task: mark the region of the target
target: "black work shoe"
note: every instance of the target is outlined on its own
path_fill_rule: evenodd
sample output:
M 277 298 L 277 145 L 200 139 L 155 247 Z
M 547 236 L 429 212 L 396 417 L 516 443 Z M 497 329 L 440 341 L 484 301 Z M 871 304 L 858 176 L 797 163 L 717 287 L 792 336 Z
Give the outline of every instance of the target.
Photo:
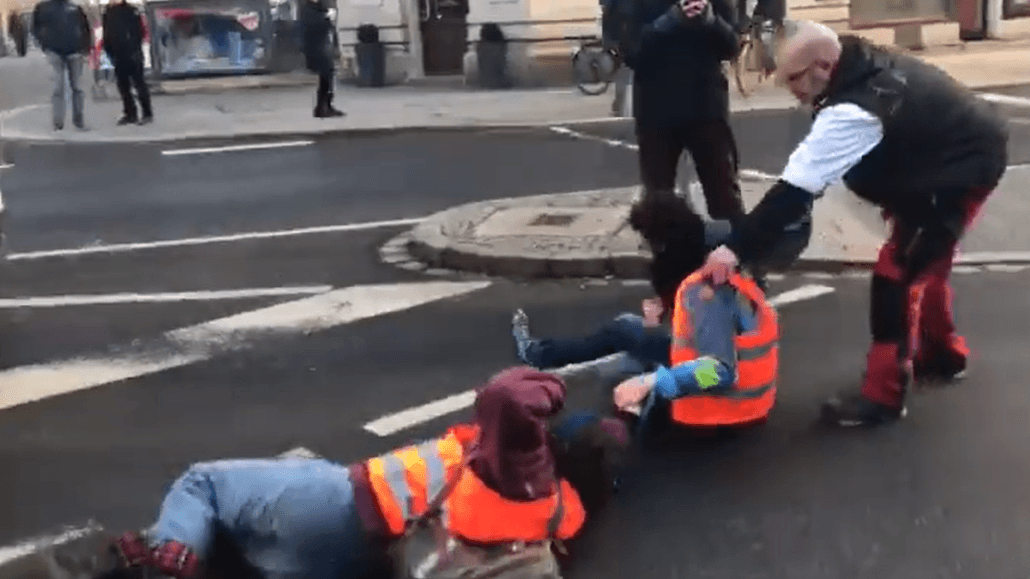
M 960 380 L 966 376 L 967 366 L 967 359 L 954 356 L 936 356 L 923 361 L 917 361 L 913 363 L 913 373 L 915 381 L 923 383 L 933 383 L 944 384 Z
M 118 126 L 122 126 L 132 124 L 137 124 L 138 122 L 137 118 L 128 116 L 124 116 L 118 120 L 117 123 Z
M 822 407 L 822 418 L 827 424 L 843 427 L 866 426 L 874 426 L 902 418 L 907 414 L 907 410 L 903 404 L 896 408 L 880 404 L 869 400 L 856 391 L 849 391 L 836 395 L 825 402 Z
M 341 117 L 346 116 L 344 112 L 334 108 L 332 106 L 328 106 L 325 112 L 327 117 Z

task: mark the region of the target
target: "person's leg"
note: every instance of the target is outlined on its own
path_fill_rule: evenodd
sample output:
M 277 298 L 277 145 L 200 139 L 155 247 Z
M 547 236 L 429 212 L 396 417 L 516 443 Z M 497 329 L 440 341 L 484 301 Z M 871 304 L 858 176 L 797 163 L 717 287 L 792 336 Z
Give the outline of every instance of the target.
M 734 222 L 745 214 L 738 177 L 738 153 L 734 136 L 727 120 L 717 119 L 697 123 L 684 130 L 683 139 L 693 160 L 706 202 L 709 216 L 713 219 L 727 219 Z
M 60 130 L 64 128 L 65 114 L 65 84 L 66 72 L 65 61 L 60 55 L 47 51 L 46 56 L 52 70 L 52 78 L 54 85 L 51 99 L 52 105 L 52 122 L 55 130 Z
M 279 493 L 268 498 L 268 503 L 247 521 L 249 538 L 244 549 L 247 560 L 261 571 L 264 579 L 305 579 L 319 577 L 338 579 L 355 579 L 364 577 L 382 555 L 367 538 L 355 505 L 354 489 L 346 468 L 321 460 L 291 459 L 282 468 L 287 471 Z
M 653 191 L 673 191 L 676 186 L 676 178 L 679 160 L 683 150 L 683 145 L 679 140 L 674 130 L 664 127 L 659 128 L 638 126 L 636 129 L 638 145 L 638 158 L 641 182 L 646 192 Z
M 84 56 L 80 54 L 74 54 L 67 57 L 69 80 L 69 84 L 72 95 L 72 102 L 73 124 L 80 129 L 84 128 L 84 108 L 85 96 L 81 84 L 84 65 Z
M 326 104 L 326 111 L 329 117 L 340 117 L 346 114 L 332 106 L 335 97 L 336 75 L 335 67 L 330 64 L 325 72 L 327 89 Z
M 143 57 L 134 60 L 132 68 L 132 81 L 135 86 L 138 98 L 139 98 L 142 115 L 142 121 L 145 123 L 151 121 L 153 116 L 151 97 L 145 76 Z
M 123 117 L 118 122 L 119 125 L 134 123 L 138 121 L 136 105 L 131 90 L 132 74 L 130 62 L 120 60 L 113 63 L 117 88 L 121 97 L 123 106 Z
M 614 78 L 614 96 L 612 104 L 612 116 L 621 117 L 625 116 L 625 104 L 627 92 L 632 80 L 632 69 L 623 63 L 615 73 Z
M 965 372 L 970 352 L 963 337 L 957 333 L 952 310 L 952 293 L 949 281 L 957 243 L 943 257 L 931 266 L 921 280 L 922 298 L 918 314 L 918 342 L 914 349 L 913 364 L 913 375 L 918 380 L 949 380 L 961 378 Z M 964 231 L 968 229 L 978 216 L 991 191 L 981 189 L 969 192 L 962 201 L 961 208 Z
M 318 75 L 318 83 L 316 91 L 316 105 L 314 111 L 314 116 L 321 118 L 326 116 L 328 105 L 328 97 L 330 89 L 330 76 L 321 71 Z
M 824 420 L 840 426 L 876 425 L 905 415 L 904 401 L 906 388 L 911 377 L 911 342 L 913 338 L 913 310 L 917 311 L 918 292 L 914 292 L 899 254 L 912 243 L 917 229 L 894 217 L 890 236 L 880 250 L 878 260 L 874 267 L 871 288 L 870 319 L 872 342 L 867 356 L 865 377 L 858 392 L 847 390 L 827 401 L 822 410 Z
M 518 310 L 513 317 L 513 332 L 520 359 L 528 364 L 541 369 L 556 368 L 570 364 L 588 362 L 617 353 L 638 349 L 646 333 L 642 317 L 632 314 L 621 314 L 591 334 L 584 336 L 561 338 L 534 339 L 529 331 L 528 318 L 522 310 Z

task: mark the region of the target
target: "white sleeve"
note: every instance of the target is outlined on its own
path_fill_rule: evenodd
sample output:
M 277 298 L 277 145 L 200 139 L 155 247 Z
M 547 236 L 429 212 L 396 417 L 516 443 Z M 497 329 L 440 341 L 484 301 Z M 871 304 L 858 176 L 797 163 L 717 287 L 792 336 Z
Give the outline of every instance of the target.
M 830 185 L 838 181 L 883 139 L 883 123 L 875 116 L 850 102 L 824 108 L 816 117 L 809 133 L 793 152 L 780 179 L 818 196 Z

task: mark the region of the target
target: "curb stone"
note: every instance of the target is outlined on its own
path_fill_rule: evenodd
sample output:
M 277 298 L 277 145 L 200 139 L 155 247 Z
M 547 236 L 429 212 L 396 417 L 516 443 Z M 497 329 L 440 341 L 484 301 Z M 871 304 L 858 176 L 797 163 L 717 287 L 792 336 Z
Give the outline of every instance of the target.
M 419 271 L 425 275 L 438 276 L 460 276 L 481 279 L 499 278 L 508 279 L 501 276 L 489 276 L 460 270 L 441 268 L 430 268 L 426 263 L 419 261 L 410 254 L 407 248 L 411 238 L 410 232 L 394 237 L 378 249 L 382 263 L 411 271 Z M 767 280 L 771 282 L 781 282 L 795 276 L 815 280 L 856 279 L 869 279 L 873 270 L 869 267 L 856 268 L 842 266 L 839 272 L 792 270 L 786 273 L 767 273 Z M 966 265 L 956 264 L 951 272 L 956 275 L 966 275 L 986 272 L 1001 273 L 1018 273 L 1030 269 L 1030 263 L 984 263 L 975 265 Z M 628 287 L 646 286 L 650 283 L 646 277 L 626 278 L 616 278 L 611 276 L 578 278 L 584 286 L 598 287 L 618 284 Z M 577 278 L 565 278 L 565 281 L 573 281 Z M 548 281 L 563 281 L 553 278 Z
M 433 276 L 457 276 L 481 279 L 485 278 L 520 279 L 580 280 L 589 285 L 604 285 L 615 283 L 631 286 L 648 284 L 646 265 L 649 256 L 639 255 L 639 260 L 645 267 L 635 275 L 619 276 L 610 274 L 594 275 L 575 275 L 534 277 L 518 273 L 514 275 L 478 272 L 432 264 L 419 257 L 417 250 L 411 250 L 419 247 L 412 234 L 412 230 L 392 238 L 379 249 L 380 258 L 383 263 L 410 271 L 416 271 Z M 873 262 L 861 262 L 853 263 L 823 259 L 810 259 L 785 272 L 767 274 L 768 281 L 782 281 L 794 275 L 813 280 L 864 279 L 872 275 Z M 1017 273 L 1030 269 L 1030 257 L 1007 259 L 1001 256 L 965 259 L 961 256 L 953 267 L 953 274 L 964 275 L 986 272 Z

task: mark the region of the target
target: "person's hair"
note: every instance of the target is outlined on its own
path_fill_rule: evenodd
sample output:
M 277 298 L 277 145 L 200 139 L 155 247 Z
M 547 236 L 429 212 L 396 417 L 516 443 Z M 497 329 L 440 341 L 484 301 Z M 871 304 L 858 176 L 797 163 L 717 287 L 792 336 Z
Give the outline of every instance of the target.
M 595 513 L 607 505 L 615 490 L 616 479 L 628 453 L 625 442 L 619 440 L 595 421 L 580 428 L 570 441 L 551 435 L 550 443 L 555 459 L 555 466 L 558 477 L 565 480 L 575 489 L 587 513 Z
M 646 240 L 654 254 L 662 253 L 676 256 L 676 260 L 686 271 L 692 271 L 702 266 L 709 250 L 705 245 L 705 229 L 704 220 L 689 205 L 686 199 L 671 191 L 648 191 L 634 203 L 630 210 L 629 225 Z

